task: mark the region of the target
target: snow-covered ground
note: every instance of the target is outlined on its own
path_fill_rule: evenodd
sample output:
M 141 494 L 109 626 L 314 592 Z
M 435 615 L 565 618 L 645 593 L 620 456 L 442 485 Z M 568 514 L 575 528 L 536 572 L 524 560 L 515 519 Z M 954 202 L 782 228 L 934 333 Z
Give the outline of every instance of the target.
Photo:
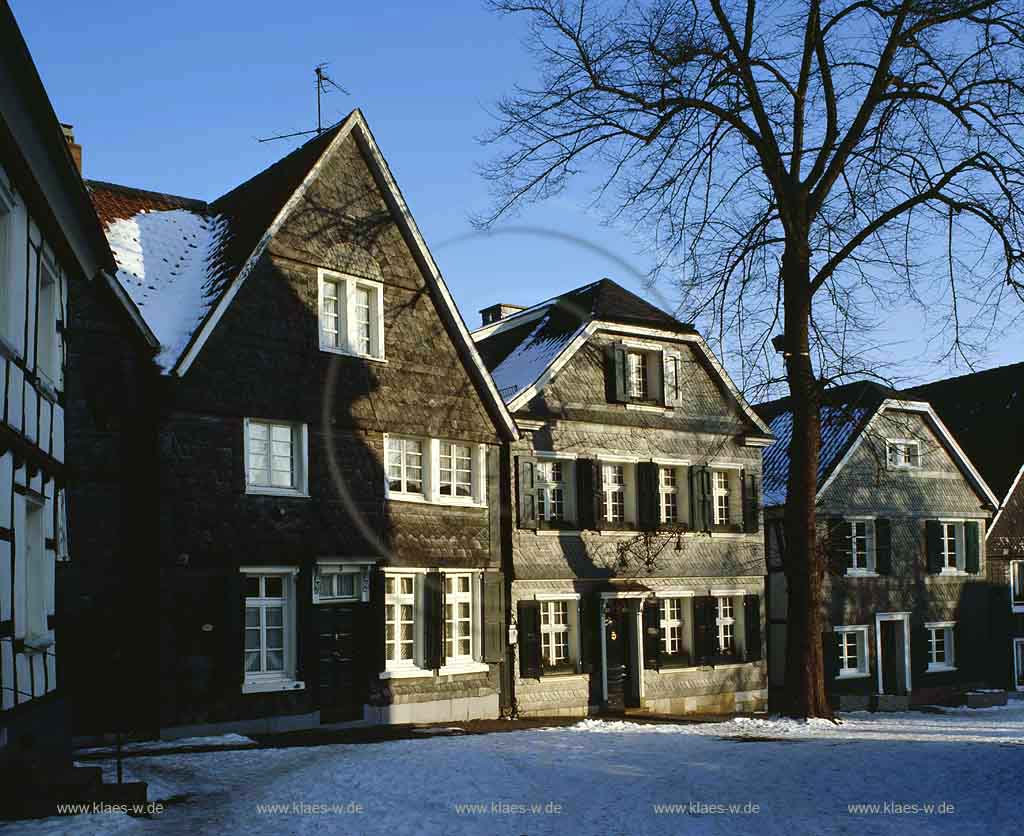
M 847 714 L 842 724 L 742 719 L 707 725 L 646 725 L 588 720 L 571 727 L 474 736 L 432 737 L 374 744 L 214 752 L 130 758 L 126 762 L 127 777 L 150 782 L 150 799 L 167 801 L 164 811 L 145 820 L 112 813 L 15 824 L 5 831 L 22 834 L 173 833 L 303 834 L 311 833 L 464 834 L 786 834 L 999 834 L 1017 831 L 1024 808 L 1019 786 L 1024 764 L 1024 705 L 1018 702 L 1005 708 L 879 715 Z

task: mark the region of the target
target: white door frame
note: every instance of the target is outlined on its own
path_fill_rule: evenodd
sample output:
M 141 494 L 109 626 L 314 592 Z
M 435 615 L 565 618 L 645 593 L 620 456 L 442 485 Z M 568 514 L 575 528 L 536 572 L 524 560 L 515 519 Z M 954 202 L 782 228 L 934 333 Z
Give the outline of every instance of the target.
M 607 601 L 611 599 L 645 599 L 651 596 L 651 592 L 629 591 L 600 593 L 599 617 L 601 634 L 602 670 L 602 692 L 603 702 L 607 704 L 608 698 L 607 667 L 607 644 L 605 614 Z M 637 642 L 637 662 L 638 691 L 641 702 L 645 696 L 642 621 L 643 608 L 641 604 L 635 615 L 636 620 L 635 631 Z
M 1011 652 L 1013 657 L 1014 667 L 1014 686 L 1016 691 L 1024 691 L 1024 684 L 1017 684 L 1022 682 L 1021 677 L 1022 672 L 1020 668 L 1021 657 L 1017 649 L 1018 644 L 1024 645 L 1024 637 L 1015 637 L 1011 639 Z
M 910 636 L 910 612 L 896 612 L 894 613 L 876 613 L 875 620 L 877 681 L 879 695 L 883 694 L 883 676 L 881 630 L 881 622 L 886 621 L 903 621 L 904 627 L 904 658 L 906 691 L 909 696 L 912 684 L 911 675 Z

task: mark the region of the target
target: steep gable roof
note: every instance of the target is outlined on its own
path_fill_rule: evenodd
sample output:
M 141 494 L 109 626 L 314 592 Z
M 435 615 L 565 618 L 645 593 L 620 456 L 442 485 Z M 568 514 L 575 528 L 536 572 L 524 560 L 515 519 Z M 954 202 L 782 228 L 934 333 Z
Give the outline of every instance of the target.
M 849 458 L 879 414 L 888 409 L 906 409 L 923 414 L 943 441 L 975 489 L 994 507 L 997 503 L 989 487 L 932 407 L 921 399 L 869 381 L 861 381 L 825 390 L 819 412 L 821 423 L 821 440 L 817 478 L 818 496 Z M 788 497 L 789 453 L 793 427 L 791 399 L 787 397 L 755 406 L 756 410 L 768 424 L 777 440 L 764 451 L 762 473 L 762 493 L 766 507 L 784 505 Z
M 442 319 L 497 426 L 509 437 L 517 436 L 516 426 L 479 356 L 455 303 L 361 112 L 357 109 L 336 125 L 307 142 L 259 174 L 209 204 L 202 201 L 97 182 L 90 184 L 93 199 L 101 215 L 118 264 L 117 279 L 161 342 L 158 364 L 169 374 L 184 376 L 270 241 L 315 180 L 322 164 L 347 136 L 354 136 L 391 212 L 435 299 Z
M 916 396 L 931 403 L 1000 500 L 1004 501 L 1024 466 L 1024 363 L 1018 363 L 934 382 L 907 389 L 906 394 Z

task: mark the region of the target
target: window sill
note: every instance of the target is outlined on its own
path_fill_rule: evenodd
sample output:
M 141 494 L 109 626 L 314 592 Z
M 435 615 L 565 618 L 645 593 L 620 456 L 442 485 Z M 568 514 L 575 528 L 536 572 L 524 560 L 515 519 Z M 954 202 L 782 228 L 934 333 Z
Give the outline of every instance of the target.
M 474 509 L 487 509 L 487 503 L 480 504 L 472 500 L 466 500 L 442 498 L 434 500 L 422 495 L 413 494 L 395 493 L 388 493 L 386 497 L 387 501 L 429 505 L 441 507 L 450 507 Z
M 559 682 L 572 681 L 586 682 L 589 681 L 590 673 L 578 673 L 573 670 L 559 671 L 548 670 L 543 672 L 539 677 L 517 677 L 521 680 L 532 681 L 558 680 Z
M 957 670 L 956 666 L 944 665 L 935 665 L 929 664 L 926 669 L 926 673 L 937 673 L 954 672 Z
M 964 570 L 958 569 L 947 569 L 942 570 L 934 575 L 932 577 L 966 577 L 971 574 Z
M 23 640 L 23 651 L 26 655 L 37 654 L 42 654 L 55 644 L 55 638 L 53 632 L 39 634 L 33 634 L 26 636 Z
M 668 407 L 652 403 L 652 404 L 633 402 L 626 402 L 624 407 L 628 410 L 631 410 L 656 413 L 671 413 L 672 409 Z
M 842 672 L 838 673 L 835 678 L 839 680 L 859 679 L 868 678 L 871 676 L 870 671 L 866 671 L 862 672 L 858 671 L 856 672 L 848 672 L 850 673 Z
M 441 667 L 438 672 L 439 675 L 454 675 L 484 673 L 489 672 L 491 666 L 486 663 L 473 661 L 467 662 L 459 662 Z
M 860 569 L 848 569 L 845 574 L 846 577 L 853 578 L 876 578 L 880 577 L 879 572 Z
M 582 531 L 575 529 L 544 528 L 546 529 L 537 529 L 532 532 L 538 536 L 552 536 L 556 537 L 561 536 L 580 536 Z
M 640 532 L 635 529 L 599 529 L 594 532 L 602 536 L 617 537 L 632 537 L 637 536 Z
M 433 671 L 416 667 L 409 667 L 405 668 L 398 668 L 384 671 L 379 673 L 379 678 L 383 680 L 392 679 L 419 678 L 429 678 L 433 676 Z
M 283 679 L 253 680 L 248 680 L 243 683 L 242 689 L 242 693 L 246 694 L 255 693 L 264 693 L 299 690 L 305 690 L 305 682 L 291 679 Z
M 388 361 L 382 357 L 377 357 L 373 355 L 349 351 L 341 348 L 328 346 L 320 345 L 319 350 L 324 353 L 332 354 L 367 361 L 381 365 L 387 365 Z
M 306 492 L 293 489 L 253 486 L 247 485 L 245 493 L 251 496 L 265 496 L 282 497 L 302 499 L 309 499 L 310 495 Z
M 1016 614 L 1024 614 L 1024 603 L 1020 604 L 1013 603 L 1011 606 L 1011 611 Z

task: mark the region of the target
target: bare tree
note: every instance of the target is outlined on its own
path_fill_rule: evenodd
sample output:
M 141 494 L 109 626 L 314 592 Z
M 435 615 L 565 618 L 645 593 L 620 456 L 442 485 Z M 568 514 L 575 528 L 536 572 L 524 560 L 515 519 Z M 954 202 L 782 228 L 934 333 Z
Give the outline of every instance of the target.
M 823 560 L 816 542 L 815 499 L 820 440 L 819 405 L 822 386 L 849 370 L 863 348 L 870 305 L 903 300 L 945 305 L 945 351 L 966 356 L 972 326 L 993 315 L 1005 295 L 1022 297 L 1024 155 L 1022 151 L 1024 12 L 1019 2 L 943 0 L 649 0 L 621 4 L 564 0 L 494 0 L 497 10 L 527 16 L 540 79 L 536 87 L 518 89 L 499 103 L 499 127 L 490 138 L 500 155 L 484 172 L 495 182 L 497 202 L 488 224 L 526 200 L 549 197 L 582 170 L 598 178 L 598 197 L 651 233 L 660 268 L 676 283 L 687 314 L 731 341 L 746 358 L 756 358 L 767 380 L 776 359 L 768 344 L 780 327 L 783 374 L 794 403 L 786 530 L 790 622 L 786 674 L 788 712 L 798 716 L 831 716 L 824 690 L 821 641 Z

